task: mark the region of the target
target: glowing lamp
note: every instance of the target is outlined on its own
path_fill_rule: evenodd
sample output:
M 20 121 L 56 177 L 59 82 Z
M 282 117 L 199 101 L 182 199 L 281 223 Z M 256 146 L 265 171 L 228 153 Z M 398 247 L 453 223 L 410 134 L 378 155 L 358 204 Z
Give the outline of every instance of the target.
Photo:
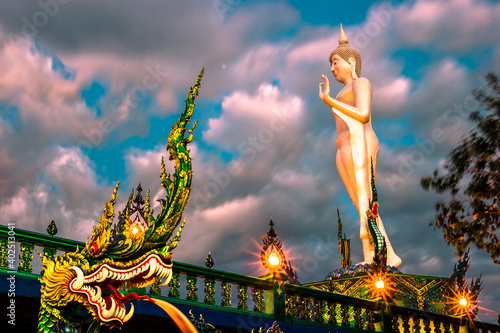
M 383 280 L 381 279 L 380 279 L 375 282 L 375 286 L 379 289 L 383 289 L 385 286 L 385 284 Z
M 459 304 L 464 307 L 468 306 L 468 302 L 466 298 L 463 295 L 459 301 Z
M 273 252 L 269 255 L 268 259 L 268 263 L 273 267 L 278 267 L 280 265 L 280 261 L 281 261 L 278 255 L 274 252 Z
M 274 223 L 273 224 L 272 219 L 269 224 L 270 228 L 264 236 L 263 239 L 263 247 L 261 248 L 261 252 L 260 257 L 262 265 L 268 270 L 274 273 L 284 271 L 285 267 L 288 267 L 286 258 L 282 248 L 282 243 L 273 227 Z
M 128 231 L 132 237 L 140 237 L 144 232 L 144 227 L 140 221 L 136 221 L 129 226 L 129 230 Z

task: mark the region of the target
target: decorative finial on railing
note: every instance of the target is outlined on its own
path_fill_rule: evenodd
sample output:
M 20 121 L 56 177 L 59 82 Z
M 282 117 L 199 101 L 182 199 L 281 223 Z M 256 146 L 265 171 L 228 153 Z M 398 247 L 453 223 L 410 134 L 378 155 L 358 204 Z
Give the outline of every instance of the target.
M 54 220 L 54 216 L 51 221 L 47 228 L 47 233 L 52 236 L 56 235 L 58 231 L 57 227 Z
M 214 266 L 214 262 L 211 255 L 210 250 L 209 253 L 205 261 L 205 264 L 207 268 L 212 268 Z

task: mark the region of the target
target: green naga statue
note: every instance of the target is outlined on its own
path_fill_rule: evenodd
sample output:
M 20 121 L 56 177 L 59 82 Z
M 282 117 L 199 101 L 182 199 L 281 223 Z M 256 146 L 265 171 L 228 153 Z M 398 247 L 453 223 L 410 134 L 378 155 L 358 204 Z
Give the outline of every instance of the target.
M 378 212 L 379 209 L 378 196 L 375 184 L 375 178 L 373 164 L 373 160 L 371 160 L 371 182 L 372 198 L 369 202 L 369 208 L 366 213 L 368 221 L 368 227 L 370 234 L 370 238 L 374 245 L 375 253 L 373 261 L 370 265 L 373 272 L 385 274 L 386 270 L 387 260 L 387 248 L 386 241 L 384 236 L 381 232 L 377 224 Z
M 39 314 L 38 332 L 80 332 L 83 322 L 91 322 L 87 332 L 98 332 L 101 325 L 120 327 L 132 317 L 134 312 L 132 301 L 146 299 L 159 303 L 163 302 L 144 296 L 140 296 L 134 293 L 122 294 L 121 289 L 139 288 L 148 286 L 161 279 L 166 279 L 162 285 L 169 283 L 172 273 L 172 251 L 177 245 L 185 220 L 181 223 L 182 215 L 191 191 L 192 167 L 187 144 L 192 141 L 196 122 L 190 130 L 186 128 L 194 111 L 195 101 L 203 74 L 202 70 L 195 84 L 191 89 L 185 102 L 185 109 L 171 131 L 166 148 L 170 155 L 169 159 L 175 162 L 175 171 L 172 176 L 166 173 L 163 157 L 161 161 L 161 183 L 166 191 L 165 199 L 161 199 L 161 212 L 154 218 L 149 189 L 145 200 L 139 199 L 144 205 L 143 209 L 133 205 L 133 192 L 124 210 L 118 213 L 117 222 L 113 224 L 118 183 L 109 202 L 105 205 L 103 214 L 87 240 L 85 248 L 63 254 L 51 260 L 43 256 L 43 262 L 41 284 L 41 302 Z M 193 325 L 176 309 L 164 301 L 160 306 L 168 312 L 184 332 L 197 332 Z M 172 236 L 179 224 L 181 224 L 176 234 Z

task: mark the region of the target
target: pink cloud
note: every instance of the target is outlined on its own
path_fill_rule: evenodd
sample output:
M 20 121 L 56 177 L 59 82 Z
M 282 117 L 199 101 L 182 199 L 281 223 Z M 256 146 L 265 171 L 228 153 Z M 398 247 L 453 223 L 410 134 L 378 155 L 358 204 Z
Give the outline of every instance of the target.
M 289 66 L 293 67 L 302 61 L 310 62 L 316 62 L 323 65 L 327 65 L 328 58 L 331 51 L 337 47 L 338 43 L 338 36 L 333 34 L 331 35 L 333 36 L 313 40 L 300 45 L 292 50 L 287 54 L 287 59 Z
M 500 4 L 469 0 L 444 1 L 420 0 L 413 5 L 403 5 L 396 17 L 395 27 L 398 40 L 404 44 L 415 45 L 430 45 L 440 50 L 466 52 L 476 47 L 490 43 L 497 43 L 500 36 L 498 28 L 498 18 L 500 14 Z
M 384 114 L 392 114 L 401 113 L 405 106 L 407 102 L 408 96 L 410 92 L 411 83 L 409 79 L 400 77 L 382 86 L 380 85 L 375 87 L 373 93 L 373 109 L 381 110 Z
M 203 133 L 204 139 L 211 143 L 215 143 L 226 148 L 233 149 L 238 148 L 239 144 L 253 136 L 262 136 L 265 145 L 269 141 L 273 142 L 275 138 L 282 142 L 288 139 L 293 140 L 292 136 L 303 126 L 303 120 L 305 116 L 304 104 L 301 98 L 286 92 L 281 92 L 278 87 L 266 83 L 261 85 L 255 93 L 251 95 L 242 91 L 237 91 L 229 96 L 225 97 L 222 103 L 223 113 L 220 118 L 213 118 L 209 120 L 209 128 Z

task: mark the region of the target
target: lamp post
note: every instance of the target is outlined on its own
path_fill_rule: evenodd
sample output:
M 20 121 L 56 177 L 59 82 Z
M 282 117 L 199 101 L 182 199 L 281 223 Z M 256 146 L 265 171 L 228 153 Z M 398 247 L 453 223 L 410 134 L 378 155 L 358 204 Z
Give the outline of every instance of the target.
M 266 269 L 272 273 L 277 272 L 284 271 L 284 266 L 286 262 L 285 254 L 282 249 L 283 245 L 276 232 L 274 229 L 274 224 L 271 218 L 269 223 L 270 227 L 266 233 L 262 238 L 263 242 L 263 246 L 261 250 L 261 261 L 263 265 Z
M 265 291 L 265 312 L 269 314 L 274 314 L 276 320 L 285 320 L 285 294 L 284 289 L 285 283 L 288 279 L 288 276 L 285 272 L 286 258 L 282 248 L 283 245 L 276 232 L 273 228 L 274 224 L 271 218 L 269 223 L 270 227 L 262 239 L 263 241 L 263 246 L 261 250 L 261 261 L 263 265 L 269 272 L 260 277 L 272 282 L 272 289 Z

